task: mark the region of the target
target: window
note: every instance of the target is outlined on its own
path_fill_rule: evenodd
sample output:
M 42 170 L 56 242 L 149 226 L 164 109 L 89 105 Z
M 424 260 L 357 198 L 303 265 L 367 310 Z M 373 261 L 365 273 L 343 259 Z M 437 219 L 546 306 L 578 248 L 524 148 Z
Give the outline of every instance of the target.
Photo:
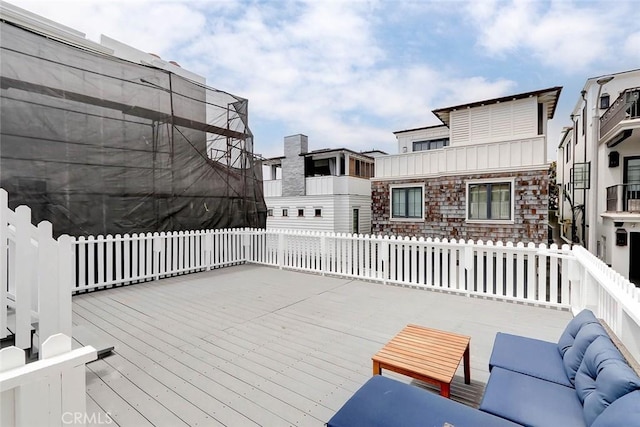
M 351 158 L 352 169 L 350 175 L 358 177 L 369 178 L 373 176 L 372 171 L 372 167 L 371 163 L 363 160 L 359 160 Z
M 359 208 L 355 208 L 353 209 L 352 226 L 352 233 L 359 233 Z
M 304 208 L 298 208 L 298 217 L 303 217 L 304 215 Z
M 511 183 L 507 182 L 501 182 L 497 183 L 470 183 L 468 186 L 468 220 L 511 220 Z
M 273 215 L 273 209 L 267 209 L 267 215 L 268 217 L 272 217 Z
M 600 109 L 608 109 L 610 104 L 610 98 L 609 94 L 604 93 L 600 98 Z
M 538 103 L 537 113 L 538 135 L 543 135 L 544 133 L 544 106 L 542 103 Z
M 282 216 L 284 217 L 288 217 L 288 209 L 284 208 L 286 209 L 282 209 Z
M 587 107 L 586 102 L 583 108 L 581 117 L 582 123 L 582 135 L 585 135 L 586 131 L 586 123 Z
M 314 216 L 316 217 L 320 217 L 322 216 L 322 212 L 321 208 L 315 208 L 315 212 Z
M 443 138 L 439 139 L 430 140 L 422 141 L 413 141 L 413 151 L 423 151 L 436 149 L 440 149 L 449 145 L 449 138 Z
M 564 146 L 565 152 L 565 156 L 566 158 L 565 163 L 569 163 L 569 162 L 571 159 L 572 148 L 570 144 L 568 144 Z
M 423 187 L 400 187 L 398 188 L 392 188 L 391 191 L 392 218 L 423 218 Z

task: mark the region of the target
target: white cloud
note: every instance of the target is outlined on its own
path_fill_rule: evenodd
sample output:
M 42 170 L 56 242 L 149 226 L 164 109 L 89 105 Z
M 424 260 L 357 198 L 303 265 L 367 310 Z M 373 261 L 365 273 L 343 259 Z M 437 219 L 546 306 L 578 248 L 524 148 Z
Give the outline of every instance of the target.
M 613 46 L 619 46 L 629 28 L 637 28 L 637 4 L 633 1 L 624 1 L 616 2 L 616 7 L 611 7 L 609 2 L 586 2 L 564 1 L 540 2 L 511 0 L 507 1 L 479 2 L 469 3 L 467 11 L 478 32 L 477 44 L 487 55 L 504 57 L 508 55 L 519 56 L 533 55 L 542 65 L 561 70 L 568 74 L 584 74 L 589 67 L 599 62 L 615 60 L 624 67 L 629 61 L 619 57 L 620 51 Z
M 88 39 L 98 42 L 101 33 L 132 45 L 138 49 L 163 55 L 167 55 L 202 32 L 206 19 L 204 14 L 187 2 L 174 1 L 169 2 L 145 0 L 123 1 L 67 0 L 45 1 L 41 0 L 15 0 L 11 3 L 62 24 L 85 33 Z
M 638 31 L 629 35 L 625 41 L 623 47 L 624 45 L 624 53 L 627 57 L 632 59 L 636 64 L 640 64 L 640 31 Z

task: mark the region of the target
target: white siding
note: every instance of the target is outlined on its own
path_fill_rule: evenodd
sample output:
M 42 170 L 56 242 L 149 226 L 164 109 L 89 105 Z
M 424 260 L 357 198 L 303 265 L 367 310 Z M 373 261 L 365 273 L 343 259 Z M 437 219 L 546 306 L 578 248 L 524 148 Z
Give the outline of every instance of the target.
M 352 233 L 352 217 L 354 208 L 359 208 L 360 222 L 360 233 L 367 234 L 371 231 L 371 196 L 341 195 L 332 196 L 317 196 L 264 198 L 268 209 L 273 209 L 273 217 L 267 217 L 267 229 L 283 229 L 329 231 L 348 233 Z M 300 207 L 305 209 L 305 217 L 297 217 L 297 211 Z M 322 208 L 322 217 L 314 217 L 316 208 Z M 282 217 L 282 208 L 288 209 L 289 217 Z
M 353 209 L 358 207 L 359 211 L 359 228 L 358 232 L 361 234 L 370 234 L 371 230 L 371 198 L 364 196 L 345 196 L 336 196 L 335 207 L 335 224 L 336 232 L 348 233 L 352 233 Z
M 282 195 L 282 179 L 276 180 L 267 180 L 263 181 L 263 185 L 264 197 L 278 197 Z
M 265 197 L 265 201 L 267 205 L 267 209 L 273 209 L 273 217 L 267 217 L 267 228 L 274 229 L 296 229 L 303 230 L 334 231 L 335 209 L 334 196 L 307 196 L 303 197 L 283 197 L 271 198 Z M 322 208 L 322 217 L 315 217 L 315 208 Z M 304 217 L 298 217 L 298 208 L 304 208 L 305 212 Z M 288 209 L 289 217 L 282 217 L 282 208 Z
M 525 138 L 537 136 L 537 97 L 529 98 L 482 106 L 453 111 L 450 114 L 451 138 L 451 145 L 455 146 L 485 143 L 495 141 L 502 141 L 517 138 Z
M 522 168 L 537 168 L 547 164 L 546 155 L 546 138 L 542 136 L 532 138 L 457 147 L 447 147 L 443 149 L 384 156 L 376 158 L 376 179 L 388 179 L 404 177 L 410 177 L 437 176 L 443 174 L 457 174 L 475 172 L 492 172 L 516 170 Z

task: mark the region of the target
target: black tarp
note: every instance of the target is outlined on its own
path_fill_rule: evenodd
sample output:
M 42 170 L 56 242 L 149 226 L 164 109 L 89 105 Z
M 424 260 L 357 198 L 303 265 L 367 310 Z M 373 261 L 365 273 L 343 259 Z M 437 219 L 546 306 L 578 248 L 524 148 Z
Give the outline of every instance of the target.
M 265 227 L 266 209 L 262 193 L 261 168 L 252 155 L 253 140 L 247 123 L 247 100 L 205 86 L 164 70 L 137 64 L 56 41 L 5 22 L 0 23 L 0 186 L 9 192 L 10 208 L 25 204 L 31 208 L 34 222 L 46 220 L 53 222 L 55 234 L 87 235 L 239 227 Z M 220 147 L 228 155 L 215 157 Z

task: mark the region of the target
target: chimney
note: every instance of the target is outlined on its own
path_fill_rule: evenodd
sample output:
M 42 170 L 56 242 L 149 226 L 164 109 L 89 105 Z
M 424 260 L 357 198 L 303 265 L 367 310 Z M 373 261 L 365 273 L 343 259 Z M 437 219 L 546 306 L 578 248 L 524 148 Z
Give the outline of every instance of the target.
M 282 196 L 305 196 L 305 157 L 300 155 L 308 153 L 308 138 L 306 135 L 298 134 L 296 135 L 288 136 L 284 138 L 284 154 L 285 158 L 282 161 Z

